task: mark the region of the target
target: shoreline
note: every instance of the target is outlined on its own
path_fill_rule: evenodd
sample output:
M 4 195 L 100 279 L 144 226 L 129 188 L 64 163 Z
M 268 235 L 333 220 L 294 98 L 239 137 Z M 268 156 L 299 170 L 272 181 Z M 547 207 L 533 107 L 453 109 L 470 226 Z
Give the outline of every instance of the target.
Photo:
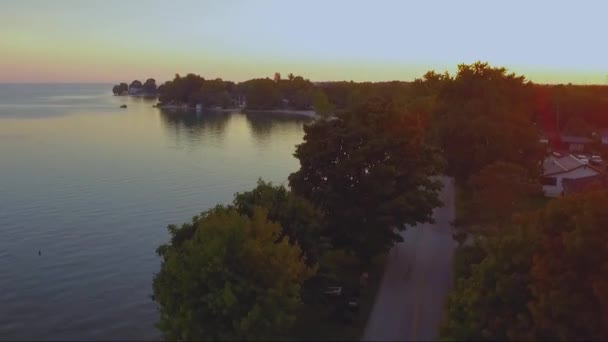
M 238 108 L 211 108 L 207 109 L 203 109 L 202 111 L 229 112 L 252 113 L 265 113 L 280 114 L 296 116 L 301 116 L 311 118 L 317 117 L 316 111 L 312 110 L 298 110 L 282 109 L 262 110 L 258 110 Z M 167 105 L 163 106 L 154 106 L 154 108 L 165 110 L 176 110 L 193 111 L 197 111 L 197 109 L 192 107 L 176 105 Z
M 305 116 L 311 118 L 313 118 L 317 116 L 316 112 L 313 110 L 285 110 L 281 109 L 267 110 L 250 110 L 244 109 L 243 112 L 248 113 L 248 112 L 253 113 L 271 113 L 284 114 L 301 116 Z

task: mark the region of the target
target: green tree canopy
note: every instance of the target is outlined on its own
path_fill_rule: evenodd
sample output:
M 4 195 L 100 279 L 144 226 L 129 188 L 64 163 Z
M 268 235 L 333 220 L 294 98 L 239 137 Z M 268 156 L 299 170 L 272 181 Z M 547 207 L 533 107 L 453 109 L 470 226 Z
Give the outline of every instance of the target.
M 532 260 L 531 279 L 532 300 L 529 305 L 535 323 L 536 333 L 539 339 L 567 341 L 578 340 L 591 341 L 608 340 L 608 229 L 608 191 L 593 191 L 586 193 L 567 197 L 551 202 L 533 223 L 541 233 L 539 248 Z
M 455 223 L 456 236 L 460 235 L 458 240 L 463 241 L 466 236 L 471 233 L 475 235 L 502 234 L 502 229 L 507 227 L 513 214 L 529 209 L 531 202 L 542 196 L 542 188 L 537 178 L 533 178 L 526 169 L 516 164 L 499 161 L 486 166 L 479 172 L 471 177 L 468 185 L 473 197 L 461 204 L 463 212 Z
M 148 78 L 143 85 L 143 88 L 145 92 L 151 94 L 156 93 L 157 89 L 157 87 L 155 79 L 151 78 Z
M 245 93 L 247 104 L 247 108 L 252 109 L 264 110 L 265 109 L 277 109 L 281 104 L 281 95 L 279 89 L 278 83 L 270 79 L 266 78 L 264 79 L 254 79 L 243 83 L 241 87 L 245 89 Z
M 563 130 L 562 130 L 564 134 L 570 135 L 587 137 L 591 137 L 592 129 L 591 127 L 583 118 L 575 116 L 568 120 L 564 126 Z
M 525 228 L 511 230 L 503 236 L 497 236 L 481 241 L 477 241 L 473 248 L 479 250 L 476 254 L 486 255 L 478 264 L 471 265 L 470 273 L 466 277 L 457 278 L 454 288 L 448 297 L 446 319 L 442 326 L 440 334 L 443 340 L 456 341 L 479 341 L 530 340 L 531 322 L 530 314 L 527 309 L 527 305 L 531 297 L 529 286 L 529 275 L 534 247 L 535 236 L 533 231 Z
M 303 282 L 314 273 L 314 269 L 307 266 L 302 257 L 300 248 L 281 237 L 281 228 L 279 224 L 268 221 L 266 213 L 263 209 L 254 209 L 251 217 L 239 214 L 237 209 L 217 206 L 178 228 L 172 224 L 168 229 L 171 235 L 171 243 L 158 247 L 158 253 L 162 258 L 161 271 L 155 275 L 153 284 L 154 300 L 159 304 L 160 319 L 157 325 L 166 339 L 192 340 L 267 339 L 286 331 L 295 320 L 295 313 L 300 303 L 300 288 Z
M 138 89 L 142 88 L 143 85 L 141 81 L 137 80 L 135 80 L 129 85 L 129 89 L 135 88 L 133 89 Z
M 113 93 L 116 95 L 120 95 L 128 91 L 129 87 L 126 83 L 121 83 L 119 84 L 114 86 L 113 89 Z
M 323 91 L 319 89 L 317 89 L 314 94 L 313 99 L 313 106 L 316 113 L 321 116 L 329 116 L 333 111 L 333 107 L 332 105 Z
M 271 183 L 259 180 L 256 188 L 250 191 L 236 194 L 233 202 L 238 211 L 251 217 L 258 207 L 268 210 L 268 220 L 279 223 L 282 229 L 282 236 L 287 236 L 292 244 L 296 244 L 301 248 L 310 266 L 316 263 L 323 252 L 329 247 L 325 238 L 325 226 L 323 214 L 308 201 L 288 190 L 283 186 L 275 186 Z
M 404 229 L 404 225 L 410 225 L 431 220 L 432 210 L 440 204 L 438 197 L 440 183 L 430 178 L 441 170 L 437 152 L 425 142 L 424 133 L 419 127 L 416 117 L 398 109 L 391 102 L 380 99 L 375 99 L 353 111 L 343 113 L 330 119 L 316 121 L 305 127 L 304 142 L 297 147 L 295 155 L 300 161 L 301 168 L 289 177 L 291 188 L 298 194 L 312 201 L 326 213 L 330 235 L 335 246 L 354 252 L 364 263 L 373 256 L 389 249 L 395 241 L 402 241 L 398 231 Z
M 460 182 L 466 182 L 470 176 L 478 172 L 484 167 L 498 161 L 510 162 L 522 166 L 533 175 L 540 176 L 541 162 L 544 152 L 539 142 L 538 131 L 533 123 L 534 107 L 532 84 L 526 83 L 524 77 L 510 73 L 504 68 L 494 68 L 485 63 L 478 62 L 471 65 L 459 65 L 457 75 L 451 80 L 442 79 L 445 84 L 441 86 L 434 119 L 437 130 L 439 144 L 444 151 L 448 164 L 448 172 Z M 436 83 L 435 77 L 431 77 L 428 82 L 432 84 Z
M 457 280 L 456 286 L 449 298 L 447 319 L 442 330 L 442 336 L 449 340 L 519 340 L 596 341 L 608 339 L 608 247 L 608 191 L 591 191 L 586 193 L 564 197 L 550 202 L 546 207 L 538 211 L 517 216 L 512 227 L 501 234 L 482 239 L 477 246 L 482 249 L 485 256 L 478 264 L 471 266 L 471 272 Z
M 178 74 L 176 74 L 173 80 L 164 83 L 159 89 L 159 100 L 164 103 L 173 101 L 178 103 L 194 105 L 197 102 L 199 94 L 205 80 L 203 77 L 193 74 L 188 74 L 184 77 L 182 77 Z

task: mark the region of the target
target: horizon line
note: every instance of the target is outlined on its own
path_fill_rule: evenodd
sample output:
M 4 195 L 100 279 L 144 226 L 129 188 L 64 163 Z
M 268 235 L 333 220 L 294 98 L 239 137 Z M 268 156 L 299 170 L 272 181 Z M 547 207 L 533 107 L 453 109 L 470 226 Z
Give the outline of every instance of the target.
M 10 82 L 0 81 L 0 85 L 56 85 L 60 84 L 67 85 L 71 84 L 88 85 L 115 85 L 121 83 L 127 83 L 132 82 L 135 80 L 145 80 L 148 78 L 142 78 L 129 81 L 55 81 L 51 82 L 45 81 L 8 81 Z M 412 80 L 401 80 L 395 79 L 391 80 L 369 81 L 358 81 L 342 79 L 344 80 L 325 80 L 321 81 L 308 79 L 304 77 L 304 79 L 314 83 L 336 83 L 340 82 L 367 83 L 385 83 L 394 82 L 411 83 L 421 78 L 416 78 Z M 551 85 L 555 86 L 560 85 L 595 86 L 608 86 L 608 81 L 601 83 L 595 83 L 571 82 L 547 83 L 535 82 L 527 78 L 525 82 L 529 82 L 535 85 Z M 221 78 L 223 81 L 232 82 L 236 84 L 256 79 L 273 79 L 267 75 L 266 77 L 260 77 L 252 78 L 242 81 L 234 81 Z M 202 77 L 206 80 L 214 80 L 218 78 L 206 78 L 199 74 L 194 74 Z M 165 81 L 156 85 L 159 86 L 168 81 Z M 167 80 L 172 81 L 173 79 Z

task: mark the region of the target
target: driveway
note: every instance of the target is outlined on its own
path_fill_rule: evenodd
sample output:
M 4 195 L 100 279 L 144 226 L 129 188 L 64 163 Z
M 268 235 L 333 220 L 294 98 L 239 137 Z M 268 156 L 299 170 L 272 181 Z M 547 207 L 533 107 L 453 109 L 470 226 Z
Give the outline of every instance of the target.
M 382 282 L 377 294 L 376 300 L 368 321 L 363 338 L 364 341 L 431 341 L 437 339 L 447 293 L 452 285 L 452 262 L 453 252 L 456 245 L 452 238 L 450 223 L 454 217 L 454 188 L 452 179 L 443 177 L 441 179 L 444 185 L 440 195 L 444 206 L 434 210 L 435 224 L 424 224 L 408 228 L 403 234 L 404 242 L 397 244 L 389 253 Z

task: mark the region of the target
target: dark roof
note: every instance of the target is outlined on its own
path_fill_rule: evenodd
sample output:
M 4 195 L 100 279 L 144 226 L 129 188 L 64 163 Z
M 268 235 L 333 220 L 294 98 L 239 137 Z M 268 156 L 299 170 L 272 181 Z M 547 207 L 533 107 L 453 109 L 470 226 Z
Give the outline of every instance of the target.
M 594 175 L 594 176 L 572 179 L 567 178 L 563 179 L 563 183 L 564 194 L 578 193 L 589 189 L 604 188 L 608 188 L 608 177 L 604 175 Z
M 585 166 L 585 164 L 577 158 L 571 155 L 566 155 L 558 158 L 551 156 L 544 160 L 543 165 L 545 175 L 559 174 L 560 173 L 568 172 L 577 168 Z
M 596 171 L 598 173 L 602 174 L 605 172 L 603 170 L 587 163 L 584 163 L 579 159 L 571 154 L 559 157 L 551 156 L 547 157 L 543 162 L 543 176 L 550 176 L 567 172 L 583 167 L 585 168 L 589 168 Z

